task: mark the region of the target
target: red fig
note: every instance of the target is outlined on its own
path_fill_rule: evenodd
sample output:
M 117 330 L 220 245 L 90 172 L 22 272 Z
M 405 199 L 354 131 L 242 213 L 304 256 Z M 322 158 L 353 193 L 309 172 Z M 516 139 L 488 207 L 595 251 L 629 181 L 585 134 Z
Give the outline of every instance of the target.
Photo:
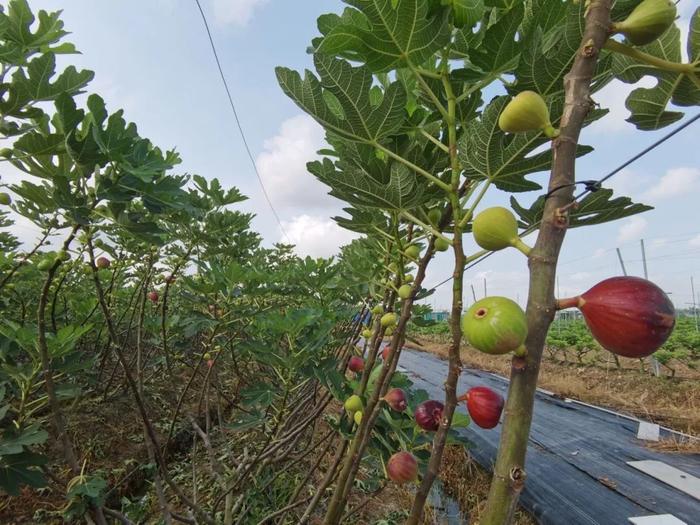
M 602 281 L 580 296 L 558 301 L 558 308 L 578 307 L 594 337 L 604 348 L 617 355 L 634 358 L 641 358 L 652 354 L 668 339 L 675 325 L 675 312 L 673 304 L 665 293 L 654 283 L 638 277 L 614 277 Z
M 157 303 L 159 299 L 159 296 L 157 292 L 155 291 L 150 291 L 147 296 L 150 301 L 154 303 Z
M 418 473 L 418 466 L 416 458 L 410 453 L 405 451 L 401 451 L 391 456 L 387 464 L 387 473 L 389 478 L 393 481 L 399 484 L 403 484 L 417 479 Z
M 111 264 L 110 260 L 105 257 L 98 257 L 96 261 L 96 267 L 99 269 L 104 269 L 109 268 Z
M 402 389 L 398 388 L 390 389 L 384 397 L 384 399 L 390 407 L 394 410 L 398 412 L 402 412 L 406 410 L 407 406 L 406 394 Z
M 364 360 L 357 356 L 352 356 L 349 360 L 348 364 L 348 368 L 352 371 L 358 373 L 364 371 Z
M 487 387 L 473 387 L 467 391 L 464 395 L 459 398 L 460 401 L 466 401 L 467 409 L 472 420 L 481 428 L 490 429 L 496 427 L 499 421 L 504 404 L 504 400 L 502 396 L 493 390 Z
M 382 358 L 385 362 L 386 361 L 389 359 L 391 352 L 391 347 L 390 345 L 386 345 L 382 351 Z
M 442 420 L 442 417 L 444 406 L 441 402 L 434 400 L 429 400 L 419 404 L 414 413 L 415 420 L 418 426 L 423 429 L 429 431 L 436 431 L 439 427 Z

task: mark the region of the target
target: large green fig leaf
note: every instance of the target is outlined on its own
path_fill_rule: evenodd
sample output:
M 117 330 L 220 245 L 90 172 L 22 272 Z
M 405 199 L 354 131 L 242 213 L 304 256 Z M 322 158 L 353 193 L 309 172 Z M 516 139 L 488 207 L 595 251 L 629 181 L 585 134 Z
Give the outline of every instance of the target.
M 295 71 L 280 67 L 276 69 L 277 77 L 283 91 L 325 128 L 347 139 L 363 142 L 374 142 L 397 131 L 401 126 L 405 118 L 406 92 L 398 82 L 391 83 L 381 98 L 372 102 L 370 94 L 374 80 L 369 69 L 363 66 L 353 68 L 347 61 L 316 55 L 314 61 L 321 80 L 307 70 L 304 79 Z
M 569 227 L 571 228 L 605 223 L 627 217 L 653 209 L 651 206 L 633 202 L 627 197 L 612 198 L 613 190 L 603 188 L 589 194 L 580 201 L 577 206 L 569 210 Z M 510 200 L 512 208 L 518 214 L 520 226 L 524 228 L 536 227 L 542 219 L 545 197 L 541 196 L 528 208 L 521 206 L 513 196 Z
M 328 159 L 317 161 L 307 164 L 308 169 L 322 182 L 331 187 L 330 194 L 357 206 L 394 210 L 403 210 L 415 207 L 432 197 L 432 193 L 428 192 L 426 183 L 402 164 L 392 162 L 388 180 L 380 180 L 374 177 L 359 167 L 349 166 L 341 170 Z
M 392 0 L 344 0 L 355 8 L 361 13 L 345 13 L 343 17 L 337 17 L 332 25 L 328 23 L 330 19 L 326 18 L 323 24 L 319 22 L 319 28 L 328 30 L 323 37 L 315 42 L 317 52 L 334 56 L 350 53 L 354 54 L 374 72 L 388 71 L 400 67 L 404 67 L 409 63 L 419 65 L 426 61 L 449 41 L 450 29 L 445 11 L 439 11 L 433 16 L 429 16 L 429 3 L 422 0 L 402 0 L 394 6 Z

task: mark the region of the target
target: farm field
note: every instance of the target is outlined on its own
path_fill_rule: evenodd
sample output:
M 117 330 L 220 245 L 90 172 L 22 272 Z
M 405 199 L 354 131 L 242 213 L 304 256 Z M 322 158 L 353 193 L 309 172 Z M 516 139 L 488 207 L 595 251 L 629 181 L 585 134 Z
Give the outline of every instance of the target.
M 697 291 L 700 232 L 691 220 L 700 190 L 696 135 L 700 101 L 700 7 L 663 0 L 304 0 L 193 0 L 189 2 L 0 0 L 0 524 L 372 525 L 617 523 L 637 514 L 676 513 L 687 521 L 700 506 L 687 486 L 700 471 L 700 296 Z M 615 410 L 667 427 L 660 442 L 636 440 L 632 423 L 595 407 Z M 674 479 L 629 470 L 626 456 L 657 461 Z M 566 397 L 597 406 L 568 410 Z

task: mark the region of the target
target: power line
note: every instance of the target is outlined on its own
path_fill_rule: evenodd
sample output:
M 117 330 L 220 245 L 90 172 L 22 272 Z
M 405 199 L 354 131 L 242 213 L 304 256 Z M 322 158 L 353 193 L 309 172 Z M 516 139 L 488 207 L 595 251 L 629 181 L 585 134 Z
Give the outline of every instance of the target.
M 597 181 L 586 181 L 586 189 L 576 196 L 568 206 L 569 207 L 578 200 L 592 191 L 596 191 L 605 182 L 623 169 L 642 157 L 681 131 L 700 119 L 700 112 L 641 151 L 607 174 L 602 178 Z M 489 252 L 464 268 L 465 271 L 477 265 L 496 252 Z M 454 278 L 450 276 L 430 289 L 429 292 L 433 292 L 438 288 Z M 538 228 L 541 223 L 541 219 L 525 231 L 525 235 L 531 233 Z M 548 194 L 552 194 L 554 190 Z
M 205 27 L 216 64 L 222 80 L 234 117 L 237 126 L 241 136 L 247 155 L 251 162 L 253 169 L 261 187 L 264 196 L 275 218 L 284 237 L 290 242 L 290 238 L 287 234 L 267 192 L 250 149 L 235 106 L 231 93 L 222 68 L 209 26 L 206 16 L 199 0 L 195 0 Z

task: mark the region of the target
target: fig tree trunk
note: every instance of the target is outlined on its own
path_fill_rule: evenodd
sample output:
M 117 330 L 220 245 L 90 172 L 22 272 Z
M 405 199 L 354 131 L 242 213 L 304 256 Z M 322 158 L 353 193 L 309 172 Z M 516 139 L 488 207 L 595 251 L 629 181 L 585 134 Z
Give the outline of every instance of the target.
M 596 67 L 598 57 L 608 38 L 612 0 L 597 0 L 591 3 L 586 15 L 583 38 L 569 74 L 564 78 L 565 106 L 561 121 L 561 134 L 553 143 L 553 162 L 549 185 L 550 192 L 558 187 L 545 202 L 543 218 L 536 243 L 529 259 L 530 282 L 527 308 L 528 334 L 526 345 L 528 353 L 523 367 L 513 365 L 505 412 L 505 419 L 486 510 L 481 520 L 482 525 L 501 525 L 511 523 L 518 499 L 526 478 L 525 459 L 540 363 L 547 333 L 555 314 L 555 287 L 556 265 L 567 227 L 567 216 L 560 211 L 572 201 L 577 141 L 585 119 L 592 106 L 590 98 L 590 86 Z

